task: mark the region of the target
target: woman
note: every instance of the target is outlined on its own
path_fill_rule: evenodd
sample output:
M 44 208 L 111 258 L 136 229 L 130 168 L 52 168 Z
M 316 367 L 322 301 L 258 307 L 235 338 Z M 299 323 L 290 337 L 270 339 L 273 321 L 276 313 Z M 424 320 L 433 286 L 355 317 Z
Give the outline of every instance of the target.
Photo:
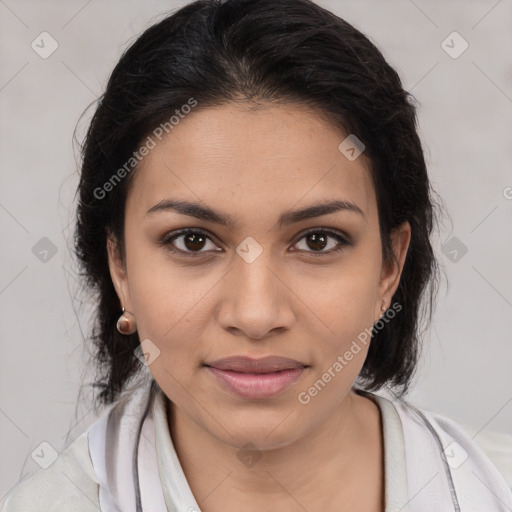
M 111 407 L 48 468 L 21 482 L 9 496 L 3 511 L 250 511 L 482 511 L 511 510 L 512 493 L 497 468 L 455 422 L 437 414 L 416 409 L 404 400 L 418 359 L 421 303 L 431 312 L 439 272 L 430 241 L 436 210 L 415 122 L 415 110 L 398 77 L 375 46 L 354 27 L 308 0 L 200 0 L 186 6 L 149 29 L 126 51 L 115 68 L 89 128 L 84 146 L 77 218 L 76 249 L 88 283 L 98 295 L 96 327 L 99 403 Z M 381 388 L 394 392 L 392 400 L 373 393 Z

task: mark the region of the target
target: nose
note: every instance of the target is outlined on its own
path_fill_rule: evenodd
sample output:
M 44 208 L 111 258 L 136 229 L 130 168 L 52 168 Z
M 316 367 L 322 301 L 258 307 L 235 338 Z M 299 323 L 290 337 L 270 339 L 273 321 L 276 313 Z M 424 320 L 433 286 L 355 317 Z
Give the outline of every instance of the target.
M 224 287 L 218 312 L 218 321 L 222 328 L 235 335 L 242 336 L 255 340 L 260 340 L 266 338 L 270 335 L 286 331 L 290 329 L 295 319 L 295 314 L 293 310 L 293 293 L 287 285 L 283 278 L 283 273 L 273 268 L 270 258 L 265 251 L 254 261 L 249 263 L 238 257 L 235 261 L 232 270 L 224 277 Z

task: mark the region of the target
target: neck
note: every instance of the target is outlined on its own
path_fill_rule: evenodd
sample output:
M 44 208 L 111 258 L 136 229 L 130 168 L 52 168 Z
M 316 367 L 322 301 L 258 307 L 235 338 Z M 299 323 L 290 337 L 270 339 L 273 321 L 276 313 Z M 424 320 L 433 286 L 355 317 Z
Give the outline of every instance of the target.
M 327 419 L 304 436 L 289 444 L 277 448 L 250 452 L 244 447 L 229 445 L 215 437 L 187 416 L 171 402 L 167 402 L 169 427 L 176 451 L 190 487 L 202 510 L 226 510 L 226 503 L 239 503 L 247 508 L 247 503 L 253 503 L 256 511 L 260 505 L 271 503 L 273 509 L 288 510 L 298 510 L 307 503 L 314 504 L 316 509 L 320 504 L 320 496 L 324 496 L 328 505 L 333 509 L 333 493 L 343 496 L 346 504 L 363 479 L 368 485 L 368 462 L 378 471 L 382 469 L 382 451 L 380 413 L 377 404 L 350 391 Z M 375 475 L 380 484 L 377 494 L 382 495 L 382 471 Z

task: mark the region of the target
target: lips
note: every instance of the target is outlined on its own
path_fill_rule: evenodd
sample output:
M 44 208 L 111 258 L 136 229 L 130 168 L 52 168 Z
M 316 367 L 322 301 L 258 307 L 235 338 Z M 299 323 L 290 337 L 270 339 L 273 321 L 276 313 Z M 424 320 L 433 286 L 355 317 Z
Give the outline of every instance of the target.
M 251 400 L 269 399 L 285 391 L 290 386 L 298 381 L 308 366 L 296 360 L 278 356 L 269 356 L 259 359 L 254 359 L 244 356 L 235 356 L 207 363 L 204 365 L 208 371 L 222 387 L 238 397 Z
M 243 373 L 261 374 L 272 373 L 287 370 L 305 368 L 306 365 L 296 360 L 284 357 L 273 355 L 258 359 L 253 359 L 246 356 L 236 356 L 220 359 L 212 362 L 204 363 L 207 366 L 221 370 Z

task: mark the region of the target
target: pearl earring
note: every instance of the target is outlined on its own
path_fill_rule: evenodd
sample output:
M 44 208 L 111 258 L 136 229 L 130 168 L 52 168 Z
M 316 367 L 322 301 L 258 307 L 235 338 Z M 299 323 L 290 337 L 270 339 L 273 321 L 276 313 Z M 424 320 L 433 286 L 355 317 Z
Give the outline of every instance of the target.
M 126 335 L 130 335 L 135 333 L 136 329 L 135 319 L 134 314 L 122 308 L 122 313 L 118 320 L 116 325 L 117 329 L 121 334 Z M 130 318 L 126 315 L 128 314 L 132 317 Z

